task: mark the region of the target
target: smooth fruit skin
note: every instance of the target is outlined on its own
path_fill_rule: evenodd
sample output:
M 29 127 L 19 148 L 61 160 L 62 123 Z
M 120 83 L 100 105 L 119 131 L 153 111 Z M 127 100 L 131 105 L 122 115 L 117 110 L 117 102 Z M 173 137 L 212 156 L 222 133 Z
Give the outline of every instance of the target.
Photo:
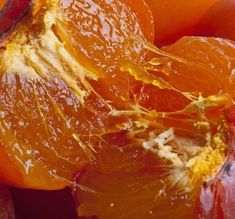
M 140 44 L 136 43 L 133 37 L 137 37 L 141 40 L 145 39 L 148 41 L 153 42 L 153 35 L 154 33 L 152 15 L 147 5 L 141 0 L 139 7 L 131 0 L 108 1 L 106 0 L 86 0 L 81 2 L 77 1 L 70 1 L 68 2 L 61 0 L 61 6 L 65 13 L 65 16 L 68 22 L 67 29 L 69 35 L 69 39 L 76 52 L 76 56 L 84 63 L 88 66 L 98 67 L 100 70 L 110 74 L 120 69 L 120 62 L 126 62 L 127 60 L 138 61 L 144 58 L 140 55 L 142 49 Z
M 140 219 L 164 218 L 165 219 L 179 219 L 198 218 L 194 208 L 195 201 L 190 197 L 191 193 L 177 193 L 177 189 L 169 183 L 164 180 L 167 173 L 157 156 L 150 154 L 146 154 L 138 145 L 137 147 L 131 142 L 129 145 L 125 144 L 120 144 L 122 136 L 118 135 L 112 142 L 112 147 L 108 147 L 97 155 L 97 162 L 77 178 L 78 185 L 82 185 L 81 189 L 75 187 L 75 198 L 79 203 L 78 210 L 78 214 L 82 216 L 96 215 L 100 219 L 118 218 L 127 219 L 131 218 Z M 186 62 L 180 62 L 168 59 L 162 59 L 161 65 L 164 67 L 158 72 L 152 72 L 152 74 L 156 74 L 158 78 L 162 77 L 174 87 L 181 91 L 194 92 L 200 92 L 203 97 L 220 94 L 227 94 L 233 98 L 234 88 L 234 79 L 231 75 L 231 70 L 235 64 L 233 58 L 235 55 L 233 47 L 234 43 L 230 41 L 212 38 L 184 37 L 172 45 L 161 48 L 167 53 L 182 58 Z M 176 111 L 180 108 L 183 109 L 187 103 L 173 92 L 171 93 L 165 89 L 158 91 L 157 87 L 149 87 L 142 90 L 141 94 L 138 93 L 141 105 L 150 107 L 158 112 Z M 218 119 L 223 117 L 224 108 L 230 107 L 231 102 L 226 100 L 221 102 L 221 105 L 215 106 L 208 110 L 207 115 L 212 125 Z M 166 128 L 179 126 L 185 120 L 181 118 L 177 121 L 170 121 L 165 123 Z M 183 123 L 181 128 L 192 132 L 190 139 L 194 138 L 199 132 Z M 196 183 L 198 187 L 193 195 L 198 199 L 200 188 L 200 183 Z M 169 70 L 167 75 L 160 74 L 162 69 Z M 162 187 L 167 188 L 166 193 L 162 195 Z M 193 109 L 193 113 L 197 113 L 197 109 Z M 153 119 L 160 123 L 160 119 Z M 196 116 L 196 122 L 200 118 Z
M 233 0 L 222 0 L 215 4 L 204 16 L 197 26 L 197 27 L 194 33 L 196 35 L 211 36 L 225 38 L 233 40 L 235 40 L 235 24 L 234 20 L 235 8 L 235 1 Z
M 153 13 L 155 25 L 155 45 L 164 45 L 172 43 L 178 39 L 183 36 L 192 34 L 193 29 L 208 10 L 211 6 L 215 4 L 218 0 L 189 0 L 191 1 L 185 0 L 146 0 L 146 1 Z

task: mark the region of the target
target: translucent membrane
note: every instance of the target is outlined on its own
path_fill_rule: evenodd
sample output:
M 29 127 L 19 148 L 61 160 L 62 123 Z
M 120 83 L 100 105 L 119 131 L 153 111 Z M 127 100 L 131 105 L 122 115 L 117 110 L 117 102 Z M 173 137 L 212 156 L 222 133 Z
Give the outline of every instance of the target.
M 235 61 L 234 42 L 226 40 L 211 38 L 186 37 L 171 46 L 159 49 L 147 42 L 134 12 L 120 1 L 88 0 L 83 2 L 75 1 L 67 2 L 72 5 L 64 9 L 58 1 L 36 1 L 32 11 L 32 20 L 18 26 L 16 36 L 1 53 L 0 66 L 0 115 L 1 163 L 5 165 L 0 171 L 1 180 L 15 186 L 53 190 L 71 186 L 74 190 L 74 195 L 79 203 L 78 214 L 82 216 L 94 215 L 101 219 L 120 218 L 180 218 L 197 217 L 195 210 L 195 200 L 199 197 L 200 185 L 209 180 L 218 172 L 226 159 L 228 138 L 227 134 L 228 128 L 223 112 L 231 107 L 234 96 L 234 71 Z M 81 25 L 77 26 L 76 17 Z

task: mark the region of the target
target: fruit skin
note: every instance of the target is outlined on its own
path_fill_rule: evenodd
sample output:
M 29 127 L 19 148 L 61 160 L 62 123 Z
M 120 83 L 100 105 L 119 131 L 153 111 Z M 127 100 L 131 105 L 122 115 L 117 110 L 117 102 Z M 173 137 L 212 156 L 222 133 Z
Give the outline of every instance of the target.
M 200 215 L 205 219 L 233 219 L 235 212 L 234 208 L 235 204 L 234 194 L 235 192 L 235 166 L 234 157 L 232 158 L 230 157 L 228 161 L 224 165 L 220 173 L 211 181 L 202 186 L 201 190 L 200 199 Z
M 29 9 L 31 5 L 32 0 L 10 0 L 6 1 L 2 1 L 0 4 L 1 7 L 3 3 L 4 4 L 6 4 L 0 10 L 0 36 L 4 37 L 3 36 L 9 31 L 12 30 L 15 25 L 26 13 Z
M 194 32 L 195 35 L 205 36 L 209 36 L 225 38 L 233 40 L 235 40 L 235 24 L 234 20 L 235 8 L 235 1 L 233 0 L 222 0 L 217 3 L 209 10 L 207 12 L 198 24 Z
M 138 22 L 141 26 L 141 28 L 146 39 L 148 41 L 152 43 L 153 43 L 155 37 L 154 28 L 154 21 L 153 14 L 151 10 L 149 5 L 146 2 L 146 0 L 138 0 L 136 3 L 136 0 L 122 0 L 124 4 L 125 3 L 128 6 L 135 12 Z
M 152 11 L 154 17 L 155 27 L 155 44 L 159 46 L 169 44 L 175 41 L 183 36 L 190 35 L 192 34 L 195 27 L 200 20 L 212 5 L 213 5 L 219 0 L 193 0 L 187 1 L 189 0 L 146 0 L 147 3 Z
M 199 201 L 199 211 L 202 218 L 209 219 L 233 219 L 235 214 L 235 200 L 234 196 L 235 190 L 235 151 L 234 153 L 235 147 L 235 104 L 230 109 L 226 111 L 226 117 L 228 122 L 229 128 L 229 136 L 230 140 L 228 150 L 228 157 L 225 163 L 218 174 L 210 181 L 206 183 L 201 187 L 201 191 Z
M 148 218 L 164 218 L 168 219 L 177 218 L 181 219 L 190 218 L 198 218 L 194 210 L 195 199 L 199 196 L 201 181 L 193 185 L 197 188 L 193 192 L 177 193 L 180 189 L 174 186 L 164 177 L 169 173 L 164 167 L 164 162 L 156 155 L 143 151 L 141 147 L 138 143 L 122 144 L 121 140 L 125 134 L 123 132 L 123 136 L 119 135 L 111 143 L 112 147 L 107 146 L 97 157 L 95 164 L 87 168 L 86 172 L 78 177 L 78 184 L 83 186 L 80 188 L 75 188 L 75 198 L 79 201 L 78 214 L 84 216 L 96 215 L 99 219 L 120 218 L 126 219 L 133 218 L 139 219 Z M 172 45 L 163 47 L 162 51 L 175 58 L 166 57 L 155 54 L 158 62 L 155 62 L 163 67 L 150 73 L 158 79 L 161 78 L 168 82 L 175 88 L 179 90 L 179 95 L 173 92 L 169 92 L 168 89 L 159 89 L 145 84 L 145 89 L 136 89 L 136 94 L 141 96 L 139 103 L 144 107 L 149 107 L 159 112 L 164 112 L 164 117 L 167 120 L 167 112 L 179 112 L 179 119 L 175 121 L 165 121 L 163 124 L 165 128 L 180 126 L 187 131 L 181 135 L 185 137 L 188 135 L 191 140 L 197 135 L 202 135 L 204 138 L 208 132 L 207 128 L 201 132 L 192 124 L 188 127 L 180 113 L 195 119 L 195 123 L 203 119 L 197 113 L 204 110 L 208 107 L 205 114 L 210 125 L 220 124 L 220 121 L 224 119 L 224 110 L 231 107 L 231 99 L 234 98 L 234 79 L 231 75 L 231 70 L 235 65 L 234 59 L 235 53 L 233 48 L 234 42 L 227 40 L 216 39 L 214 38 L 184 37 Z M 207 104 L 192 101 L 189 103 L 183 99 L 178 99 L 183 92 L 200 93 L 201 97 L 209 97 Z M 203 170 L 200 174 L 200 164 L 205 162 L 203 157 L 199 161 L 197 176 L 204 173 Z M 160 124 L 162 118 L 154 118 L 153 116 L 152 121 Z M 218 171 L 226 158 L 224 155 L 223 158 L 216 171 Z M 139 77 L 144 81 L 146 75 L 143 73 Z M 191 103 L 196 103 L 191 107 L 185 107 Z M 209 128 L 213 133 L 217 127 Z M 219 98 L 219 94 L 226 95 Z M 163 70 L 168 73 L 163 75 Z M 184 184 L 181 188 L 186 189 Z
M 0 185 L 0 218 L 3 219 L 15 219 L 15 216 L 13 204 L 10 192 L 6 186 Z
M 138 62 L 144 59 L 143 50 L 142 46 L 133 39 L 136 37 L 141 40 L 145 39 L 151 42 L 153 41 L 153 32 L 154 32 L 151 12 L 143 0 L 140 1 L 140 6 L 136 5 L 133 0 L 117 0 L 119 1 L 95 0 L 90 1 L 86 0 L 81 2 L 75 1 L 67 2 L 61 1 L 62 8 L 65 12 L 65 16 L 67 21 L 67 31 L 70 39 L 63 39 L 66 41 L 70 41 L 77 56 L 89 69 L 92 65 L 93 69 L 98 67 L 100 71 L 110 75 L 116 71 L 120 71 L 120 66 L 121 62 L 128 62 L 129 59 L 134 62 Z M 146 19 L 147 16 L 151 19 Z

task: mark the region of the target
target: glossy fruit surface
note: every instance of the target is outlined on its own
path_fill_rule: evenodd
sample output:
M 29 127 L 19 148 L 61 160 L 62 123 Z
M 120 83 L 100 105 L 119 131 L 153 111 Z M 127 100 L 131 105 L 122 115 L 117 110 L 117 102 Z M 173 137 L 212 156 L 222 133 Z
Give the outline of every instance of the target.
M 184 36 L 192 34 L 195 27 L 204 15 L 218 0 L 193 0 L 189 1 L 185 0 L 146 0 L 147 3 L 152 10 L 154 18 L 155 26 L 155 44 L 160 45 L 165 45 L 174 42 Z
M 147 218 L 177 218 L 182 219 L 199 217 L 195 201 L 199 198 L 201 184 L 217 174 L 226 159 L 228 141 L 227 136 L 227 127 L 225 123 L 224 111 L 231 107 L 231 101 L 234 97 L 234 78 L 231 72 L 235 64 L 233 59 L 235 55 L 232 41 L 210 38 L 185 37 L 174 44 L 161 50 L 155 50 L 157 57 L 150 62 L 155 65 L 155 70 L 150 71 L 148 81 L 145 74 L 141 72 L 138 78 L 146 83 L 135 90 L 140 106 L 156 111 L 146 112 L 141 116 L 142 126 L 133 134 L 134 125 L 129 121 L 130 127 L 126 133 L 119 134 L 110 142 L 110 146 L 104 147 L 101 153 L 97 154 L 95 163 L 77 177 L 77 186 L 74 187 L 75 195 L 79 203 L 78 215 L 89 216 L 94 215 L 101 219 L 115 218 L 134 218 L 138 219 Z M 151 122 L 147 120 L 151 114 Z M 155 86 L 150 85 L 153 81 Z
M 101 219 L 129 219 L 174 218 L 178 219 L 197 218 L 196 201 L 203 191 L 200 187 L 203 183 L 208 182 L 218 173 L 230 154 L 228 150 L 229 138 L 229 121 L 224 114 L 232 106 L 235 93 L 234 82 L 235 54 L 233 41 L 213 38 L 193 37 L 186 37 L 169 46 L 158 49 L 145 40 L 151 41 L 153 36 L 153 26 L 149 9 L 144 2 L 136 6 L 133 1 L 97 0 L 71 1 L 47 1 L 39 0 L 34 2 L 31 14 L 17 26 L 13 39 L 2 48 L 0 63 L 0 161 L 4 168 L 0 168 L 0 180 L 13 186 L 28 188 L 50 190 L 60 189 L 66 186 L 71 186 L 77 203 L 79 216 L 97 217 Z M 199 214 L 207 216 L 202 204 Z M 223 210 L 231 207 L 224 202 Z
M 97 1 L 71 2 L 67 5 L 61 2 L 36 1 L 33 5 L 32 13 L 17 27 L 15 37 L 1 53 L 0 88 L 1 131 L 0 135 L 1 153 L 1 161 L 9 169 L 0 169 L 0 176 L 1 180 L 14 186 L 44 189 L 58 189 L 70 184 L 73 176 L 93 160 L 94 154 L 103 146 L 103 135 L 115 133 L 119 129 L 114 126 L 123 121 L 123 117 L 119 119 L 114 118 L 109 114 L 112 107 L 126 107 L 129 100 L 128 93 L 124 79 L 125 74 L 120 71 L 121 64 L 127 62 L 139 63 L 144 61 L 143 45 L 139 41 L 145 38 L 135 13 L 131 8 L 131 0 L 127 5 L 122 2 L 101 0 Z M 145 28 L 152 29 L 151 22 Z M 141 14 L 141 10 L 136 7 L 136 11 Z M 92 26 L 90 22 L 97 22 Z M 147 36 L 151 35 L 149 30 Z

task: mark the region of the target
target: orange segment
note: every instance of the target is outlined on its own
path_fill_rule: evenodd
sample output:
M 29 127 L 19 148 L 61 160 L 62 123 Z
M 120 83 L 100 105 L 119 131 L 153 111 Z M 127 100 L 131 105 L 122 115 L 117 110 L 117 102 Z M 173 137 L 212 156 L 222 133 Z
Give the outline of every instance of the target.
M 141 29 L 146 39 L 147 40 L 152 43 L 154 40 L 154 21 L 153 14 L 150 8 L 146 2 L 146 0 L 138 0 L 138 4 L 135 0 L 122 0 L 123 4 L 124 3 L 134 11 L 139 24 L 141 25 Z
M 137 43 L 133 38 L 143 39 L 146 37 L 148 41 L 153 41 L 153 23 L 150 10 L 143 1 L 136 6 L 132 0 L 124 1 L 93 0 L 91 1 L 86 0 L 81 2 L 77 1 L 61 1 L 62 8 L 64 9 L 68 20 L 68 36 L 74 48 L 76 48 L 76 53 L 80 60 L 89 64 L 87 65 L 95 65 L 108 73 L 118 69 L 120 65 L 120 62 L 124 62 L 128 60 L 138 61 L 144 57 L 139 56 L 142 50 L 140 43 Z
M 12 154 L 9 158 L 14 165 L 14 169 L 17 173 L 10 178 L 9 175 L 12 165 L 8 166 L 9 170 L 2 173 L 1 178 L 5 178 L 4 182 L 9 180 L 12 185 L 39 188 L 59 188 L 65 184 L 61 182 L 61 178 L 55 177 L 59 175 L 69 179 L 73 175 L 73 171 L 79 170 L 84 164 L 87 158 L 74 135 L 75 131 L 73 118 L 72 114 L 76 113 L 76 108 L 80 109 L 80 104 L 73 95 L 68 87 L 61 81 L 57 79 L 53 82 L 40 81 L 38 83 L 33 80 L 28 79 L 23 76 L 18 77 L 13 75 L 3 74 L 1 77 L 1 83 L 0 88 L 1 92 L 1 110 L 2 114 L 1 123 L 1 137 L 7 154 Z M 70 119 L 68 122 L 66 116 L 69 111 Z M 17 176 L 20 174 L 21 176 L 19 181 Z M 61 107 L 65 111 L 60 111 Z
M 93 166 L 84 173 L 78 181 L 78 187 L 74 188 L 76 192 L 75 198 L 79 202 L 78 215 L 81 216 L 91 216 L 93 215 L 101 219 L 116 218 L 121 218 L 125 219 L 130 218 L 142 219 L 157 218 L 174 218 L 178 219 L 192 217 L 194 202 L 188 194 L 182 195 L 180 191 L 174 192 L 173 188 L 163 180 L 163 176 L 169 174 L 169 169 L 160 162 L 154 155 L 148 154 L 136 147 L 127 147 L 129 148 L 115 149 L 108 149 L 102 152 L 97 159 L 97 166 Z M 174 205 L 174 210 L 170 207 Z
M 31 15 L 18 26 L 14 39 L 1 51 L 0 68 L 0 116 L 1 162 L 4 167 L 0 172 L 0 178 L 3 182 L 20 187 L 52 190 L 72 186 L 79 205 L 78 214 L 84 216 L 96 216 L 101 219 L 122 218 L 146 219 L 151 218 L 194 218 L 195 199 L 199 196 L 200 185 L 215 175 L 226 159 L 227 145 L 227 127 L 223 112 L 230 107 L 234 98 L 234 78 L 233 71 L 235 64 L 234 42 L 226 40 L 190 37 L 183 38 L 173 45 L 159 49 L 146 42 L 150 35 L 144 34 L 142 29 L 151 27 L 151 22 L 144 28 L 145 16 L 139 18 L 144 8 L 135 6 L 129 1 L 92 0 L 78 1 L 35 1 Z
M 101 152 L 95 156 L 96 162 L 88 167 L 85 172 L 77 175 L 77 184 L 74 188 L 75 192 L 75 197 L 79 203 L 78 216 L 90 216 L 94 215 L 101 219 L 116 218 L 134 218 L 138 219 L 149 218 L 177 218 L 181 219 L 192 218 L 199 218 L 196 209 L 196 201 L 199 196 L 201 184 L 214 176 L 225 162 L 228 139 L 226 125 L 224 125 L 224 111 L 231 106 L 231 100 L 234 96 L 234 78 L 231 72 L 235 65 L 234 58 L 234 42 L 225 40 L 209 38 L 185 37 L 176 43 L 161 50 L 149 46 L 150 49 L 155 50 L 155 58 L 150 61 L 154 66 L 148 67 L 149 71 L 141 72 L 142 68 L 138 67 L 139 72 L 135 74 L 135 79 L 144 83 L 136 87 L 136 94 L 139 106 L 146 110 L 138 117 L 137 112 L 123 115 L 129 115 L 128 129 L 105 140 L 108 146 L 104 144 Z M 134 126 L 135 118 L 138 122 L 138 129 Z M 137 67 L 133 65 L 130 71 L 134 72 Z M 150 107 L 156 111 L 146 111 Z M 209 135 L 211 140 L 206 139 Z M 153 102 L 154 98 L 158 101 Z
M 115 108 L 118 104 L 123 109 L 128 108 L 129 92 L 126 88 L 125 73 L 121 73 L 120 68 L 123 63 L 132 61 L 136 63 L 144 62 L 145 54 L 142 43 L 137 41 L 146 39 L 141 27 L 146 24 L 147 20 L 140 24 L 137 17 L 143 16 L 142 8 L 147 9 L 146 13 L 151 15 L 145 5 L 132 11 L 133 2 L 125 3 L 121 1 L 85 1 L 59 2 L 35 1 L 32 11 L 28 18 L 18 26 L 14 38 L 1 53 L 0 86 L 0 107 L 1 115 L 0 124 L 1 130 L 0 135 L 2 147 L 2 163 L 6 164 L 8 170 L 1 171 L 1 180 L 14 186 L 41 189 L 59 189 L 71 184 L 74 174 L 82 170 L 86 165 L 94 160 L 94 155 L 103 147 L 105 140 L 114 137 L 119 130 L 118 125 L 126 121 L 126 117 L 117 118 L 111 115 L 111 111 L 115 112 Z M 151 37 L 152 22 L 149 21 L 147 37 Z M 134 86 L 134 80 L 130 79 L 129 86 Z M 93 26 L 89 24 L 95 22 Z M 59 7 L 61 3 L 63 8 Z
M 234 81 L 233 70 L 234 62 L 232 57 L 234 57 L 233 42 L 228 40 L 209 38 L 199 38 L 195 37 L 189 38 L 185 37 L 173 45 L 168 47 L 163 48 L 163 50 L 180 57 L 184 59 L 182 62 L 185 60 L 187 66 L 181 73 L 178 69 L 182 69 L 185 63 L 172 63 L 170 69 L 172 73 L 167 78 L 168 81 L 178 89 L 183 90 L 200 92 L 202 96 L 206 96 L 215 94 L 224 93 L 231 95 L 232 98 L 234 98 L 234 87 L 233 85 Z M 207 50 L 211 47 L 214 50 Z M 189 83 L 190 80 L 194 83 Z M 207 63 L 213 63 L 210 65 Z M 205 56 L 201 55 L 204 54 Z
M 204 16 L 201 20 L 196 29 L 194 33 L 198 35 L 211 36 L 220 37 L 229 39 L 234 40 L 235 38 L 235 25 L 233 19 L 235 11 L 235 2 L 231 0 L 222 0 L 224 1 L 220 1 L 211 8 Z
M 228 158 L 219 173 L 212 179 L 201 187 L 201 191 L 199 199 L 199 212 L 201 217 L 207 219 L 218 219 L 222 218 L 227 219 L 233 218 L 235 212 L 234 208 L 235 200 L 233 195 L 235 190 L 234 173 L 234 168 L 235 164 L 234 162 L 235 136 L 235 109 L 234 105 L 226 112 L 226 116 L 229 127 L 229 139 L 230 137 L 229 147 Z
M 152 11 L 154 16 L 155 28 L 155 43 L 158 45 L 165 45 L 174 42 L 183 36 L 187 35 L 191 35 L 193 30 L 195 26 L 200 20 L 203 16 L 210 8 L 214 4 L 219 0 L 193 0 L 189 1 L 185 0 L 163 0 L 159 1 L 153 0 L 145 0 L 150 7 Z

